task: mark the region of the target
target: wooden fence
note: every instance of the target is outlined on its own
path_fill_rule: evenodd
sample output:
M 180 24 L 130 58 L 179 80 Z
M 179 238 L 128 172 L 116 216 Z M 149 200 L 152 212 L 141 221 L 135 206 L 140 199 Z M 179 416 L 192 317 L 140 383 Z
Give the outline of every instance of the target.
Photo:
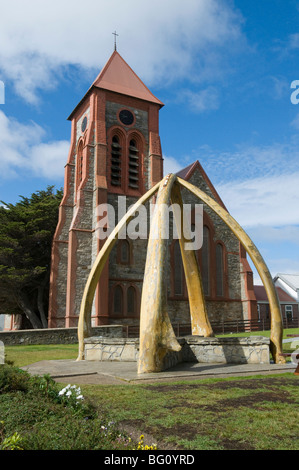
M 212 330 L 217 334 L 225 334 L 234 333 L 266 331 L 271 329 L 271 324 L 270 319 L 263 319 L 259 320 L 241 320 L 231 321 L 211 322 Z M 173 323 L 172 325 L 174 330 L 177 337 L 191 335 L 191 323 L 187 324 L 183 323 Z M 139 325 L 123 325 L 123 333 L 125 337 L 139 337 Z M 283 329 L 292 328 L 299 328 L 299 317 L 292 320 L 284 318 L 283 321 Z

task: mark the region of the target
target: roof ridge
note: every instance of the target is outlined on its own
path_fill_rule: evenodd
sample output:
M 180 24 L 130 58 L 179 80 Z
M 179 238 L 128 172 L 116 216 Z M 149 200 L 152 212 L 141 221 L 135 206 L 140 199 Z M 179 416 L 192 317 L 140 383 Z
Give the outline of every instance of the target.
M 135 91 L 135 97 L 156 103 L 163 107 L 164 105 L 149 89 L 131 67 L 123 58 L 118 51 L 114 51 L 97 77 L 91 86 L 107 89 L 111 91 L 117 91 L 116 87 L 119 87 L 119 93 L 129 94 L 133 96 Z M 129 86 L 124 85 L 123 83 L 119 83 L 119 80 L 127 81 L 132 78 L 132 75 L 141 87 L 139 90 L 135 90 Z M 117 80 L 111 80 L 111 77 L 105 80 L 109 71 L 114 66 L 116 72 L 112 75 Z M 117 60 L 120 63 L 116 64 Z
M 195 171 L 197 167 L 204 179 L 218 203 L 227 211 L 227 209 L 216 189 L 209 178 L 202 166 L 198 160 L 197 160 L 192 163 L 183 169 L 176 173 L 176 175 L 182 178 L 182 179 L 189 180 L 191 177 L 194 171 Z
M 70 121 L 74 114 L 74 113 L 93 89 L 98 88 L 117 93 L 122 94 L 153 103 L 161 107 L 165 106 L 148 88 L 134 71 L 116 50 L 113 52 L 96 78 L 83 97 L 74 109 L 68 118 Z

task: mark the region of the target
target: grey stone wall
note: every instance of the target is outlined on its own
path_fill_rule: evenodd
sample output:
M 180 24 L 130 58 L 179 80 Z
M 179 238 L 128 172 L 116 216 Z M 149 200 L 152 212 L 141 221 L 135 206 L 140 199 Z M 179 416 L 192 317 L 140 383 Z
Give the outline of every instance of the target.
M 132 249 L 133 265 L 125 265 L 117 264 L 117 242 L 111 252 L 109 260 L 109 273 L 110 277 L 114 278 L 135 279 L 143 280 L 145 262 L 146 258 L 147 247 L 148 239 L 139 239 L 134 240 L 129 240 Z M 115 212 L 116 216 L 116 224 L 119 220 L 118 219 L 117 201 L 119 196 L 114 194 L 108 194 L 108 203 L 112 205 L 116 208 Z M 136 202 L 137 198 L 130 197 L 126 197 L 127 207 L 128 208 Z
M 94 148 L 90 148 L 90 153 L 88 165 L 88 176 L 84 187 L 80 192 L 80 205 L 78 209 L 75 204 L 73 213 L 76 218 L 72 228 L 74 229 L 75 233 L 77 247 L 75 255 L 75 265 L 76 273 L 75 286 L 73 286 L 74 313 L 77 317 L 79 315 L 81 302 L 84 289 L 92 264 L 92 244 L 92 234 L 95 210 L 94 205 L 93 189 L 94 181 Z M 76 216 L 76 211 L 78 211 Z
M 227 302 L 229 301 L 216 301 L 206 300 L 206 304 L 208 315 L 210 322 L 232 321 L 239 320 L 243 319 L 242 303 L 239 301 Z M 187 300 L 176 300 L 168 299 L 168 312 L 172 323 L 190 323 L 191 319 L 190 314 L 189 304 Z
M 268 364 L 270 361 L 270 355 L 269 351 L 270 339 L 262 336 L 217 338 L 207 338 L 196 336 L 187 336 L 178 340 L 182 348 L 180 352 L 168 352 L 164 359 L 164 369 L 167 369 L 181 362 L 239 364 Z M 118 338 L 102 338 L 93 337 L 85 339 L 85 359 L 97 361 L 138 361 L 139 347 L 139 340 L 135 338 L 134 339 Z
M 248 305 L 246 301 L 247 297 L 245 285 L 245 279 L 241 272 L 243 269 L 240 262 L 239 247 L 239 240 L 217 214 L 216 214 L 204 203 L 204 210 L 209 216 L 213 222 L 215 232 L 214 241 L 220 240 L 225 244 L 227 252 L 228 280 L 229 299 L 240 301 L 238 303 L 226 305 L 225 301 L 222 304 L 222 312 L 226 312 L 225 320 L 248 319 Z M 190 180 L 191 183 L 203 190 L 211 197 L 216 199 L 200 173 L 197 170 L 192 176 Z M 212 321 L 216 321 L 223 318 L 223 313 L 221 318 L 215 318 L 218 307 L 215 304 L 211 306 L 209 300 L 207 300 L 207 308 Z M 189 198 L 191 197 L 187 195 L 187 190 L 183 190 L 184 197 Z
M 57 272 L 56 284 L 55 288 L 57 289 L 56 304 L 57 309 L 55 319 L 56 317 L 56 324 L 58 328 L 65 326 L 66 299 L 67 283 L 68 248 L 69 230 L 73 217 L 74 182 L 75 178 L 75 165 L 70 164 L 70 183 L 69 192 L 70 192 L 68 200 L 63 208 L 65 220 L 58 238 L 55 242 L 57 248 L 59 260 Z
M 131 110 L 134 114 L 136 119 L 134 126 L 134 128 L 140 131 L 144 136 L 148 143 L 148 114 L 146 111 L 138 109 L 135 107 L 126 106 L 126 110 L 127 109 Z M 117 118 L 118 111 L 125 106 L 107 100 L 106 105 L 106 123 L 107 129 L 115 125 L 119 126 L 120 124 Z
M 114 361 L 135 362 L 138 360 L 138 356 L 139 340 L 135 339 L 122 338 L 118 339 L 112 338 L 114 339 L 92 337 L 85 340 L 85 346 L 84 350 L 85 356 L 85 360 L 98 361 Z
M 270 339 L 262 336 L 240 337 L 210 338 L 191 337 L 186 337 L 186 341 L 183 346 L 183 359 L 188 362 L 211 363 L 245 364 L 270 363 L 270 355 L 269 351 Z
M 43 329 L 8 331 L 0 331 L 0 339 L 4 344 L 4 346 L 9 345 L 45 344 L 74 344 L 78 343 L 77 328 L 63 328 Z M 122 327 L 119 325 L 106 326 L 96 327 L 92 328 L 92 333 L 97 336 L 104 337 L 118 338 L 122 337 Z

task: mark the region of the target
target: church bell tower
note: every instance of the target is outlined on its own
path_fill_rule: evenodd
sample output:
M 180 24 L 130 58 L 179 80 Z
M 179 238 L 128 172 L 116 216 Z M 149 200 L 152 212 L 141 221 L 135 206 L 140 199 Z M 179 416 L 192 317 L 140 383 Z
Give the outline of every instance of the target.
M 76 327 L 85 283 L 95 259 L 104 241 L 97 238 L 97 208 L 102 204 L 112 204 L 117 206 L 117 198 L 124 195 L 131 204 L 163 177 L 163 163 L 159 132 L 159 111 L 163 105 L 149 90 L 119 54 L 116 49 L 90 88 L 68 118 L 72 123 L 70 148 L 65 170 L 64 193 L 59 212 L 59 219 L 53 242 L 48 325 L 53 328 L 58 327 Z M 92 326 L 107 324 L 124 318 L 128 319 L 137 317 L 143 274 L 137 260 L 147 251 L 136 241 L 134 245 L 117 242 L 113 260 L 107 262 L 102 274 L 93 309 Z M 140 255 L 133 252 L 136 248 L 140 250 Z

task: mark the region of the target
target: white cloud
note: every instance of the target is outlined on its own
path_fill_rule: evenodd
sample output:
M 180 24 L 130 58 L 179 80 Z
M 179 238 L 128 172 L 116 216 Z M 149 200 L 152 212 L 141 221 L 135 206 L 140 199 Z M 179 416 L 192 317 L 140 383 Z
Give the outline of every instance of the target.
M 228 183 L 217 186 L 217 190 L 232 216 L 244 227 L 263 226 L 274 226 L 279 227 L 289 225 L 299 224 L 298 198 L 299 176 L 299 172 L 295 172 L 291 174 L 278 175 L 271 177 L 261 177 L 240 182 L 231 181 Z
M 170 173 L 176 173 L 182 169 L 182 165 L 175 159 L 173 157 L 169 157 L 164 155 L 163 158 L 163 165 L 164 175 L 166 175 Z
M 299 264 L 298 251 L 294 252 L 294 256 L 284 256 L 284 252 L 280 253 L 274 250 L 267 250 L 265 254 L 264 249 L 260 250 L 261 254 L 271 274 L 273 279 L 277 273 L 282 272 L 292 274 L 299 274 Z M 248 254 L 247 258 L 254 275 L 254 285 L 261 285 L 263 284 L 259 275 L 252 261 Z M 257 244 L 258 249 L 259 247 L 259 240 L 255 240 L 253 237 L 253 241 Z
M 287 175 L 297 171 L 299 156 L 298 137 L 294 136 L 288 143 L 275 143 L 268 145 L 254 145 L 242 144 L 236 145 L 234 151 L 218 152 L 206 146 L 195 150 L 192 154 L 192 160 L 198 157 L 212 181 L 221 184 L 222 181 L 228 181 L 237 182 L 261 178 L 268 178 L 281 176 L 283 180 L 285 174 Z
M 64 166 L 67 159 L 69 146 L 69 142 L 65 141 L 43 142 L 46 138 L 46 133 L 43 128 L 31 121 L 27 124 L 20 124 L 17 120 L 8 117 L 0 110 L 0 138 L 1 160 L 1 179 L 16 177 L 19 173 L 26 174 L 26 172 L 32 175 L 50 179 L 53 178 L 62 178 L 64 174 Z
M 186 90 L 180 91 L 180 95 L 179 100 L 182 103 L 187 104 L 190 109 L 197 113 L 200 113 L 205 111 L 218 109 L 219 105 L 219 92 L 214 86 L 210 86 L 197 92 L 195 92 L 190 90 Z
M 38 144 L 33 146 L 31 150 L 30 165 L 36 175 L 53 179 L 62 178 L 64 174 L 64 166 L 67 160 L 70 142 L 66 141 L 55 141 L 53 142 L 44 143 Z
M 299 262 L 298 257 L 288 258 L 279 256 L 276 258 L 272 254 L 267 261 L 267 265 L 272 277 L 273 278 L 274 278 L 276 274 L 281 272 L 291 274 L 298 274 L 299 272 Z
M 112 32 L 116 29 L 119 35 L 117 48 L 132 67 L 148 84 L 165 82 L 180 78 L 187 78 L 197 80 L 224 69 L 221 65 L 222 57 L 227 56 L 228 51 L 239 48 L 243 37 L 241 31 L 241 18 L 232 8 L 229 3 L 222 0 L 189 0 L 185 2 L 178 0 L 129 0 L 125 3 L 121 0 L 87 0 L 83 1 L 55 0 L 12 0 L 2 3 L 0 21 L 0 61 L 3 78 L 13 81 L 16 90 L 26 101 L 35 102 L 37 98 L 36 90 L 51 87 L 55 84 L 56 74 L 61 72 L 65 66 L 74 65 L 85 68 L 94 68 L 97 72 L 113 51 L 113 39 Z M 193 74 L 196 67 L 197 74 Z
M 260 225 L 250 229 L 250 233 L 253 239 L 257 239 L 261 242 L 273 243 L 277 244 L 282 243 L 290 243 L 294 245 L 299 245 L 299 225 L 289 225 L 277 227 L 269 226 L 264 226 Z
M 235 152 L 218 152 L 207 146 L 203 146 L 193 151 L 189 157 L 184 158 L 184 164 L 175 161 L 181 168 L 198 159 L 211 180 L 231 215 L 244 227 L 275 227 L 269 234 L 273 238 L 283 236 L 282 227 L 288 227 L 284 237 L 294 240 L 299 233 L 297 228 L 291 231 L 291 227 L 299 224 L 298 195 L 299 177 L 298 163 L 299 159 L 298 142 L 296 138 L 286 144 L 278 144 L 258 146 L 239 145 Z M 172 163 L 172 158 L 168 163 Z
M 245 230 L 261 252 L 273 276 L 278 272 L 299 272 L 299 224 L 298 197 L 299 177 L 298 162 L 299 158 L 298 145 L 298 137 L 294 134 L 287 143 L 274 143 L 270 145 L 256 146 L 244 144 L 236 146 L 236 151 L 218 152 L 207 146 L 203 146 L 192 153 L 192 160 L 198 158 L 217 190 L 230 213 Z M 258 281 L 258 276 L 252 263 L 256 284 Z
M 299 226 L 272 227 L 268 226 L 261 227 L 256 227 L 246 230 L 248 234 L 260 252 L 273 278 L 278 272 L 284 272 L 298 274 L 299 272 Z M 247 258 L 254 274 L 254 284 L 263 284 L 252 261 L 248 254 Z

